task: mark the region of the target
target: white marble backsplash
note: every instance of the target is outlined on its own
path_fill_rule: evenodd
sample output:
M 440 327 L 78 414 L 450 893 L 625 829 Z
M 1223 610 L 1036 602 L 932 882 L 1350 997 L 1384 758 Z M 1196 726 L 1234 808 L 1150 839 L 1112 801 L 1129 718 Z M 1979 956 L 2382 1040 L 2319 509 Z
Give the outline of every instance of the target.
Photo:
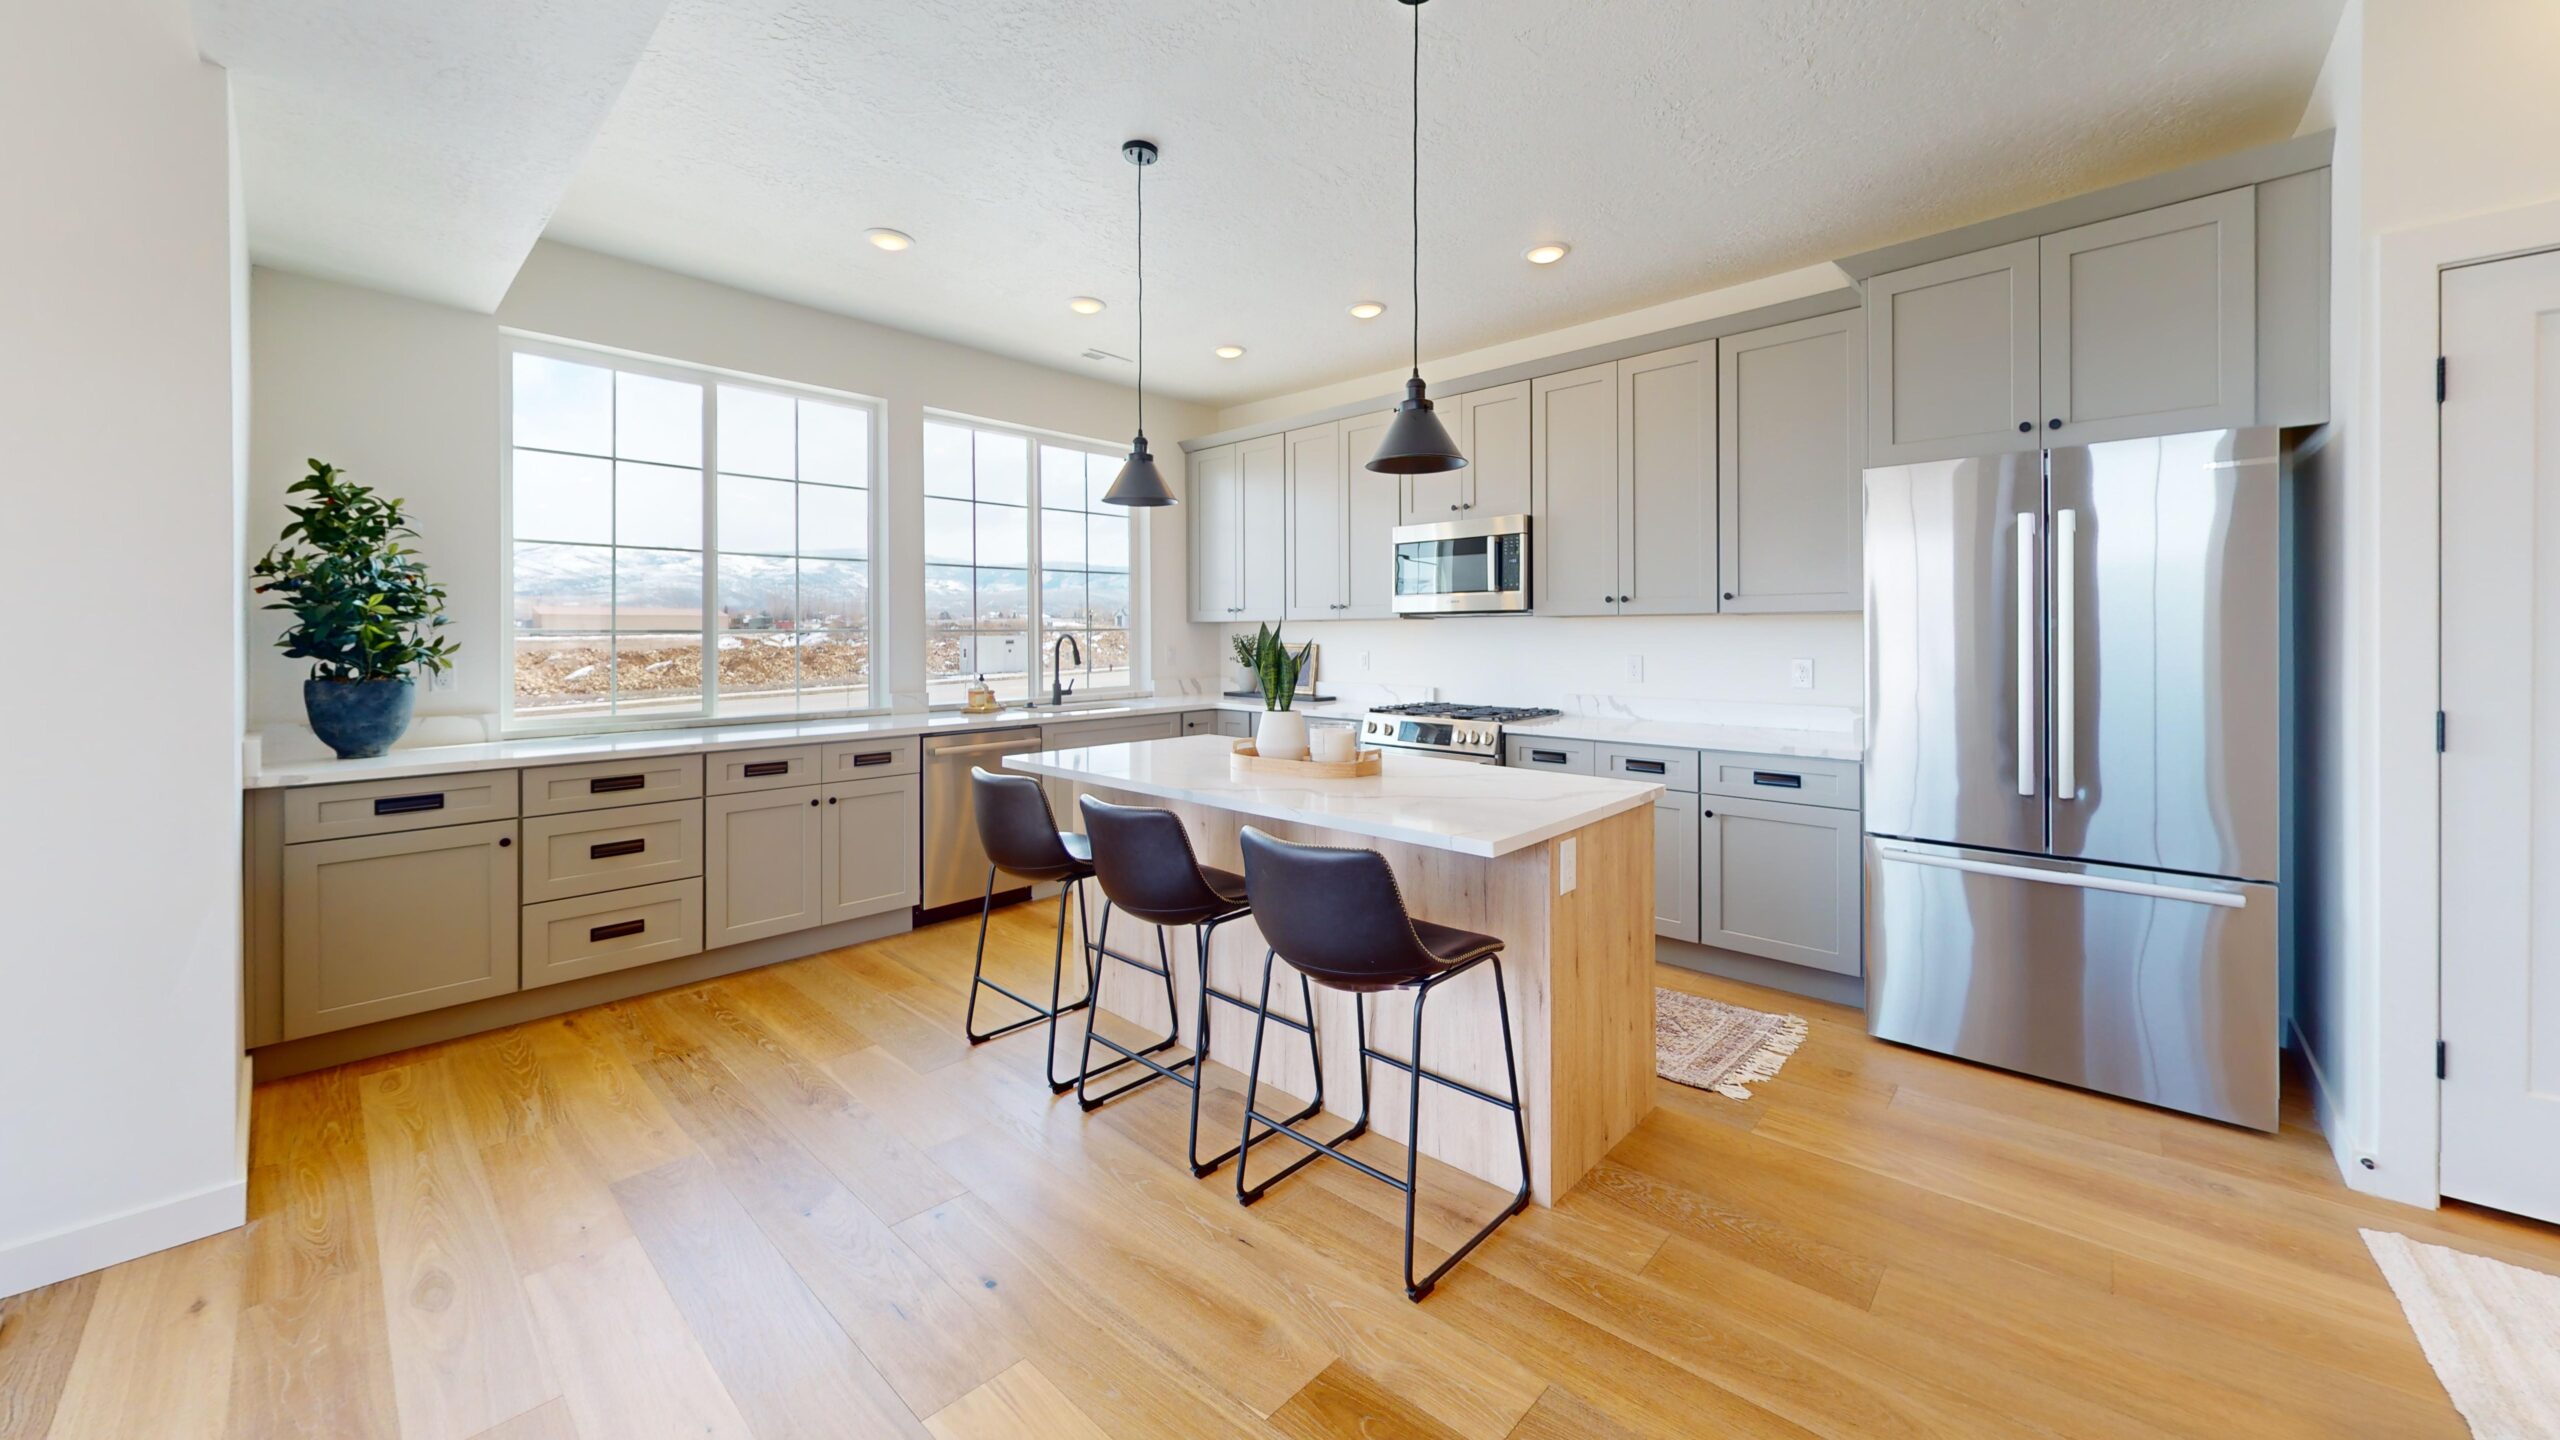
M 1843 736 L 1853 741 L 1861 738 L 1862 722 L 1859 711 L 1851 707 L 1724 701 L 1680 697 L 1573 694 L 1555 703 L 1570 716 L 1736 727 L 1766 730 L 1803 730 Z

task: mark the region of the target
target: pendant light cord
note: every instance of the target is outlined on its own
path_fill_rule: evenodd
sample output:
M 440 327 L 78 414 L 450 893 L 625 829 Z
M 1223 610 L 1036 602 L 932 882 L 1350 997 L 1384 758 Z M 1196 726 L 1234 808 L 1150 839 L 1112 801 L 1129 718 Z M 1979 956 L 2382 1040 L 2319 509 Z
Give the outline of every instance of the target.
M 1413 16 L 1412 75 L 1412 170 L 1411 205 L 1413 242 L 1411 264 L 1413 376 L 1419 379 L 1419 28 L 1420 0 L 1406 0 Z
M 1132 167 L 1136 170 L 1137 260 L 1137 311 L 1138 327 L 1137 350 L 1137 432 L 1142 439 L 1144 431 L 1144 349 L 1145 343 L 1144 320 L 1143 209 L 1143 179 L 1147 166 L 1142 163 Z

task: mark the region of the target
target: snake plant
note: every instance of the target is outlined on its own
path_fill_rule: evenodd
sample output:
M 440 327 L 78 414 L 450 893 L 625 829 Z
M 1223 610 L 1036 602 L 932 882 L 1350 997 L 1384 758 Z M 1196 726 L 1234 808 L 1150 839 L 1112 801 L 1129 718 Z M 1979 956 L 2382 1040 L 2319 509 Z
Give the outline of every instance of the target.
M 1237 633 L 1231 643 L 1237 660 L 1255 675 L 1268 711 L 1288 711 L 1300 677 L 1311 656 L 1312 641 L 1301 647 L 1293 655 L 1282 643 L 1277 630 L 1264 623 L 1251 638 Z

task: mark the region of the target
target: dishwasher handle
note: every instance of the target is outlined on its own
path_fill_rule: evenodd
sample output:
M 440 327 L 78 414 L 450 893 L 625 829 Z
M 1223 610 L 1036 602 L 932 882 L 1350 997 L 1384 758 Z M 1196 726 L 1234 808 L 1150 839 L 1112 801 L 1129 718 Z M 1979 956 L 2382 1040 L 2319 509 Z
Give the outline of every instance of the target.
M 1004 754 L 1037 752 L 1041 747 L 1041 743 L 1037 738 L 1027 741 L 1006 741 L 964 746 L 936 747 L 929 750 L 929 759 L 940 759 L 987 754 Z

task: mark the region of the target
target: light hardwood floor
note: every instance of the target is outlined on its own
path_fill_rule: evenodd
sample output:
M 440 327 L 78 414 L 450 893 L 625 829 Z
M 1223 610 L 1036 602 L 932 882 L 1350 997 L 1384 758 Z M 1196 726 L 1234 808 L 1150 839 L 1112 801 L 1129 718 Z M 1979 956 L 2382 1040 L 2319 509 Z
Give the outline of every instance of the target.
M 2432 1215 L 2354 1197 L 2294 1105 L 2284 1134 L 2265 1138 L 1872 1043 L 1850 1012 L 1665 969 L 1664 984 L 1809 1016 L 1811 1039 L 1749 1102 L 1660 1085 L 1658 1109 L 1563 1204 L 1518 1216 L 1418 1308 L 1396 1288 L 1398 1196 L 1338 1165 L 1313 1166 L 1246 1211 L 1227 1172 L 1196 1182 L 1178 1167 L 1183 1097 L 1165 1085 L 1088 1117 L 1046 1094 L 1036 1030 L 973 1050 L 957 1037 L 974 925 L 963 923 L 258 1089 L 249 1227 L 0 1303 L 0 1437 L 780 1437 L 1618 1436 L 2426 1436 L 2464 1433 L 2355 1233 L 2376 1225 L 2560 1273 L 2560 1231 L 2457 1207 Z M 1461 1236 L 1496 1193 L 1447 1169 L 1426 1170 L 1425 1241 Z M 1001 915 L 993 942 L 1018 989 L 1046 964 L 1051 910 Z M 1223 1091 L 1212 1106 L 1222 1136 L 1239 1112 Z

